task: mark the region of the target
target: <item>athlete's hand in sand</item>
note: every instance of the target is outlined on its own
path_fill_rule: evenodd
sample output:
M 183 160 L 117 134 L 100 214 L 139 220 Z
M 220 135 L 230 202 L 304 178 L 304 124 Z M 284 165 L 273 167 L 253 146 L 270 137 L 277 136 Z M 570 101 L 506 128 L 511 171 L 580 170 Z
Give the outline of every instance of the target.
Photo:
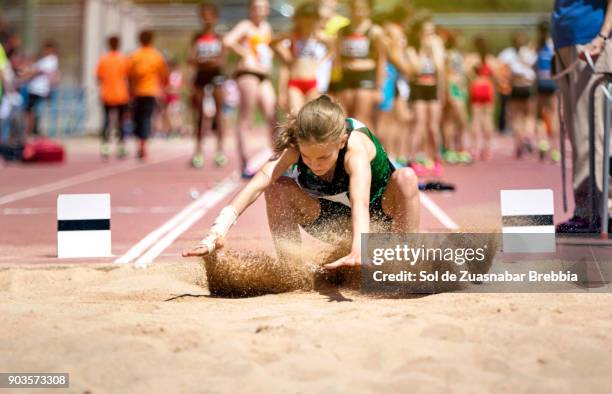
M 361 252 L 351 252 L 350 254 L 339 259 L 334 262 L 323 265 L 324 268 L 329 270 L 334 269 L 341 267 L 357 267 L 361 266 Z
M 190 249 L 182 251 L 182 257 L 202 257 L 207 255 L 211 252 L 207 246 L 200 244 Z M 220 237 L 215 240 L 215 250 L 221 249 L 224 245 L 224 241 L 222 237 Z

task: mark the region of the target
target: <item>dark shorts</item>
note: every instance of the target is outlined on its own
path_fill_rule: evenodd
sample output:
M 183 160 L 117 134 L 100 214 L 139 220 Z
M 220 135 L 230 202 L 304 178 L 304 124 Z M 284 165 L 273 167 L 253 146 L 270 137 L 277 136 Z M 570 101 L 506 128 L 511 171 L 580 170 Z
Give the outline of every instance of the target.
M 342 79 L 339 83 L 338 90 L 351 89 L 376 89 L 376 70 L 356 71 L 344 69 L 342 71 Z
M 47 99 L 49 97 L 45 97 L 30 93 L 28 95 L 26 106 L 26 112 L 29 112 L 33 110 L 38 104 L 39 103 Z
M 410 92 L 409 101 L 434 101 L 438 100 L 438 85 L 430 85 L 410 84 Z
M 320 198 L 320 216 L 310 224 L 301 226 L 307 233 L 320 240 L 328 243 L 332 238 L 347 232 L 346 236 L 351 237 L 351 228 L 350 224 L 352 219 L 351 208 L 341 203 Z M 392 218 L 385 213 L 382 208 L 382 200 L 379 198 L 370 204 L 370 221 L 375 222 L 390 232 Z
M 534 93 L 533 87 L 529 86 L 522 87 L 518 87 L 514 86 L 516 87 L 512 87 L 510 98 L 513 100 L 526 100 L 532 97 Z
M 200 70 L 196 73 L 193 84 L 196 88 L 203 88 L 208 85 L 220 86 L 227 80 L 226 76 L 222 73 L 221 69 L 213 69 L 208 71 Z
M 557 90 L 557 85 L 554 80 L 538 80 L 537 85 L 537 93 L 541 95 L 550 95 L 554 94 Z
M 151 96 L 141 96 L 134 99 L 133 108 L 134 135 L 142 140 L 146 140 L 150 136 L 151 130 L 151 119 L 156 106 L 156 98 Z
M 328 88 L 328 93 L 336 93 L 341 90 L 342 86 L 341 85 L 341 81 L 330 81 Z
M 268 79 L 268 75 L 263 74 L 255 72 L 243 70 L 244 71 L 236 71 L 234 75 L 234 79 L 238 80 L 237 79 L 243 76 L 252 76 L 257 77 L 260 83 Z

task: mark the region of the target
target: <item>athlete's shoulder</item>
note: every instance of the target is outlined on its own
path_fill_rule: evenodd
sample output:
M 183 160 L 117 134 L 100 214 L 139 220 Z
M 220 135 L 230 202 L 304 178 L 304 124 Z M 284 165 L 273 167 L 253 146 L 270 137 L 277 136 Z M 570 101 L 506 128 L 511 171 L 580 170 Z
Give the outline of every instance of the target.
M 371 37 L 377 37 L 381 36 L 385 34 L 383 27 L 377 24 L 372 24 L 372 25 L 369 30 L 369 33 Z
M 244 19 L 239 22 L 232 28 L 230 32 L 236 34 L 236 33 L 243 34 L 247 33 L 255 27 L 252 22 L 248 19 Z
M 356 130 L 368 130 L 369 132 L 369 129 L 365 124 L 358 120 L 354 118 L 346 118 L 347 128 L 347 129 L 351 131 Z
M 160 62 L 165 63 L 166 61 L 166 59 L 164 55 L 160 50 L 156 48 L 151 48 L 154 50 L 151 52 L 152 56 L 151 57 L 155 62 L 160 63 Z
M 106 52 L 108 53 L 104 53 L 100 58 L 99 57 L 98 64 L 105 64 L 109 62 L 112 58 L 112 53 L 110 52 Z
M 370 156 L 376 150 L 371 136 L 372 134 L 370 130 L 365 124 L 354 118 L 346 118 L 347 126 L 347 130 L 351 131 L 350 137 L 347 143 L 348 151 L 353 152 L 359 151 L 366 152 Z

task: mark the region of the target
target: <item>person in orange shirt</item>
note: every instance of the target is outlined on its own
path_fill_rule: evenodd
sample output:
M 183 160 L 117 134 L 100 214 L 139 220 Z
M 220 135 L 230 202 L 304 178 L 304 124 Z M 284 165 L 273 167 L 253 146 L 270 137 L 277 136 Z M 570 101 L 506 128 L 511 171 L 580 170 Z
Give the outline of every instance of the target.
M 108 39 L 109 52 L 102 56 L 97 65 L 96 70 L 96 76 L 99 83 L 101 100 L 104 112 L 104 120 L 101 135 L 102 142 L 101 149 L 101 154 L 103 159 L 108 159 L 110 155 L 110 125 L 112 113 L 116 113 L 116 119 L 117 127 L 119 132 L 118 157 L 122 158 L 126 156 L 126 151 L 124 143 L 124 124 L 127 111 L 129 98 L 128 87 L 128 58 L 119 52 L 120 40 L 118 36 L 113 36 Z
M 156 99 L 162 94 L 162 87 L 166 84 L 168 76 L 168 71 L 166 63 L 161 53 L 152 46 L 153 36 L 153 31 L 144 30 L 139 35 L 139 39 L 141 47 L 134 52 L 130 57 L 129 62 L 129 79 L 132 96 L 134 97 L 133 110 L 134 134 L 140 139 L 138 158 L 142 160 L 146 159 L 146 142 L 149 136 L 151 128 L 151 120 L 155 107 Z

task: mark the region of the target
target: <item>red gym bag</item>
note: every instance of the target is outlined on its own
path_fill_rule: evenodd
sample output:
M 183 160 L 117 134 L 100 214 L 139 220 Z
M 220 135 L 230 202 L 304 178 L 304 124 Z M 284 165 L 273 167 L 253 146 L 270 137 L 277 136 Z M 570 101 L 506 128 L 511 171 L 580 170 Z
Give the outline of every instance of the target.
M 22 158 L 24 162 L 62 162 L 64 159 L 64 149 L 61 145 L 54 141 L 46 138 L 40 138 L 25 144 L 22 154 Z

